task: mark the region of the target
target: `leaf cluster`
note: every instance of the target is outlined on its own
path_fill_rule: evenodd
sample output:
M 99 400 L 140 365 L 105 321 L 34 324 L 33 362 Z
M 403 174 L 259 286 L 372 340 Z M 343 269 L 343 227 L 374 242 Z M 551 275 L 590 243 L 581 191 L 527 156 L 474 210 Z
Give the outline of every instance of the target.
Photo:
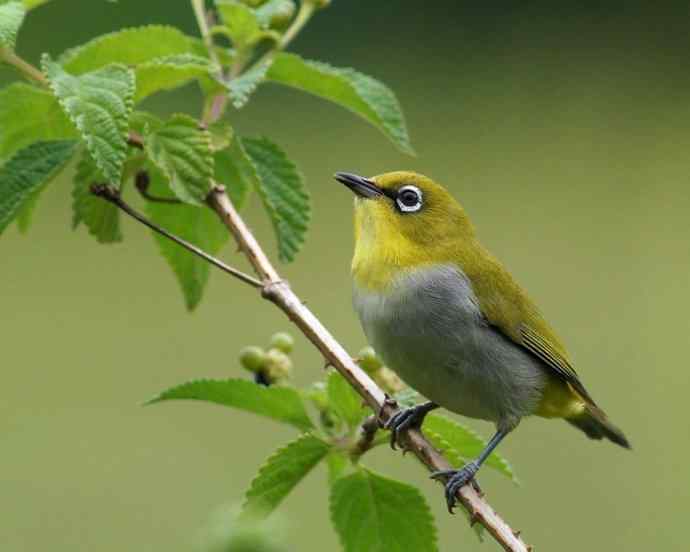
M 84 225 L 99 243 L 120 242 L 124 238 L 117 209 L 90 195 L 92 184 L 108 184 L 131 202 L 139 194 L 146 200 L 146 214 L 152 221 L 214 255 L 224 247 L 228 236 L 204 201 L 216 183 L 224 184 L 237 208 L 241 208 L 255 190 L 275 231 L 280 260 L 292 262 L 304 243 L 311 216 L 311 201 L 302 174 L 285 149 L 265 137 L 248 137 L 232 126 L 233 111 L 247 105 L 258 86 L 276 83 L 318 96 L 347 108 L 380 130 L 403 152 L 412 152 L 400 105 L 392 92 L 379 81 L 348 68 L 337 68 L 282 51 L 323 2 L 304 1 L 298 9 L 292 0 L 248 1 L 216 0 L 210 19 L 218 23 L 209 28 L 204 14 L 201 39 L 166 25 L 147 25 L 114 31 L 72 48 L 55 57 L 44 53 L 40 68 L 33 68 L 15 54 L 22 23 L 30 10 L 45 2 L 36 0 L 0 0 L 0 61 L 15 67 L 29 82 L 15 82 L 0 90 L 0 232 L 14 220 L 25 232 L 40 194 L 62 169 L 74 162 L 72 227 Z M 187 308 L 192 309 L 200 303 L 209 275 L 208 263 L 155 236 L 157 245 L 181 286 Z M 164 118 L 144 109 L 142 102 L 154 95 L 191 85 L 199 88 L 205 100 L 201 117 L 179 112 Z M 192 0 L 192 7 L 203 12 L 204 1 Z

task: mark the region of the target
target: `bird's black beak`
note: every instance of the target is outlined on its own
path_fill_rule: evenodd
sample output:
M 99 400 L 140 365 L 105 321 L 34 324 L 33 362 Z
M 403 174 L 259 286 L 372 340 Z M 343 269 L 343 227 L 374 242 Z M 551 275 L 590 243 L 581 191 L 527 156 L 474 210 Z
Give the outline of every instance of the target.
M 334 176 L 335 179 L 349 188 L 356 194 L 361 197 L 370 199 L 383 195 L 383 192 L 373 181 L 361 176 L 355 174 L 344 172 L 337 172 Z

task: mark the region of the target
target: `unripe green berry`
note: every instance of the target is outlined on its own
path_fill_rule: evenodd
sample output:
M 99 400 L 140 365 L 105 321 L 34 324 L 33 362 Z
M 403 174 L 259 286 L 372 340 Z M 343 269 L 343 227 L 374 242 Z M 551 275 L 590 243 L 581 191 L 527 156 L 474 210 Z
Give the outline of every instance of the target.
M 378 358 L 373 348 L 368 346 L 361 349 L 357 357 L 359 365 L 369 374 L 375 372 L 380 369 L 383 365 L 382 361 Z
M 271 347 L 279 350 L 286 354 L 290 353 L 293 349 L 294 345 L 294 341 L 293 337 L 289 334 L 284 332 L 278 332 L 271 337 L 270 344 Z
M 247 346 L 240 351 L 239 358 L 241 363 L 244 368 L 252 372 L 258 372 L 262 370 L 266 364 L 267 358 L 266 352 L 261 348 L 257 346 Z
M 292 363 L 290 359 L 283 351 L 273 348 L 266 353 L 266 360 L 264 370 L 268 380 L 273 383 L 289 378 L 292 370 Z

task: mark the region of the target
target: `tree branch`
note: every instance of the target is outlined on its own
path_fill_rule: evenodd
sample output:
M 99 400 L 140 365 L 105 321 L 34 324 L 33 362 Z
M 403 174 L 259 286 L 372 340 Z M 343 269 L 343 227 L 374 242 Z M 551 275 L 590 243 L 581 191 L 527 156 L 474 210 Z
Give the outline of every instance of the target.
M 224 263 L 218 259 L 208 254 L 196 246 L 178 237 L 157 225 L 139 213 L 122 200 L 118 192 L 111 187 L 103 184 L 93 184 L 90 191 L 95 195 L 113 204 L 134 219 L 185 248 L 215 266 L 227 273 L 256 288 L 265 288 L 264 283 L 251 276 L 244 273 Z
M 265 281 L 261 295 L 279 307 L 323 355 L 329 363 L 338 370 L 375 412 L 379 412 L 382 420 L 388 420 L 396 410 L 385 394 L 366 373 L 354 362 L 352 358 L 290 288 L 286 281 L 281 279 L 261 247 L 232 204 L 223 186 L 216 186 L 208 196 L 207 201 L 230 231 L 259 276 Z M 480 523 L 506 551 L 527 552 L 531 550 L 510 527 L 469 484 L 458 491 L 457 499 L 468 512 L 473 522 Z M 430 471 L 446 470 L 452 468 L 448 462 L 426 439 L 419 430 L 409 430 L 403 436 L 403 442 Z

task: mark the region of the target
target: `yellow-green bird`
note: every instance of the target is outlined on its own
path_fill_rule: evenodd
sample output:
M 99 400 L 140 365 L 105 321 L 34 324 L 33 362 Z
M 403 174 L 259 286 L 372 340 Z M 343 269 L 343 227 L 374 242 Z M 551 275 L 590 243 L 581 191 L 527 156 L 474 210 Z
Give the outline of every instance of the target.
M 629 441 L 596 404 L 574 370 L 565 347 L 528 296 L 499 261 L 483 247 L 465 210 L 441 185 L 417 173 L 399 171 L 368 178 L 349 173 L 337 172 L 335 178 L 355 192 L 355 249 L 351 267 L 354 284 L 354 304 L 366 336 L 384 362 L 430 401 L 399 412 L 388 423 L 394 447 L 399 430 L 421 426 L 425 414 L 440 406 L 462 415 L 495 422 L 496 432 L 478 458 L 459 469 L 431 475 L 447 477 L 446 500 L 451 511 L 457 489 L 471 481 L 486 458 L 507 434 L 516 428 L 522 418 L 529 415 L 564 419 L 594 439 L 606 438 L 628 449 Z

